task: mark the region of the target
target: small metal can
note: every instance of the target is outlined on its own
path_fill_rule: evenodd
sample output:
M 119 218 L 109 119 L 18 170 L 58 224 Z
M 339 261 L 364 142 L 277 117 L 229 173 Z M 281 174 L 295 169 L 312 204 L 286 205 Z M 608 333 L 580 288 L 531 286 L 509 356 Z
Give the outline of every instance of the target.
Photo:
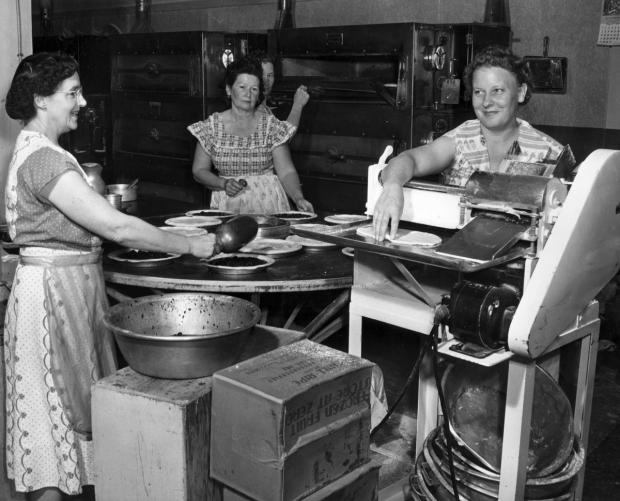
M 118 210 L 120 210 L 122 206 L 122 196 L 123 195 L 114 193 L 115 194 L 105 194 L 104 196 L 109 203 Z

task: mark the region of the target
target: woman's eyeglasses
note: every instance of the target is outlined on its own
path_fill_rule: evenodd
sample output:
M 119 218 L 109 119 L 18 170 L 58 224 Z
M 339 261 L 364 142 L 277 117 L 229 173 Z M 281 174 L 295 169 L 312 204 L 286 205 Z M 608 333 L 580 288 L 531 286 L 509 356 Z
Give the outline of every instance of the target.
M 53 93 L 55 94 L 64 94 L 73 100 L 79 99 L 79 97 L 83 97 L 83 90 L 84 89 L 80 88 L 75 90 L 69 91 L 57 91 Z

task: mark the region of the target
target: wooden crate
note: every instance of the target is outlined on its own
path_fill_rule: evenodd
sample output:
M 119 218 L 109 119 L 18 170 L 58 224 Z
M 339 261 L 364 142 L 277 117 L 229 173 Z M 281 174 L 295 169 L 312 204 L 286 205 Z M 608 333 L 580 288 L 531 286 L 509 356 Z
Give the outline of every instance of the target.
M 96 493 L 98 501 L 116 501 L 120 499 L 142 499 L 168 501 L 218 500 L 215 487 L 208 477 L 210 435 L 211 378 L 176 380 L 157 379 L 139 374 L 128 367 L 100 381 L 93 387 L 93 437 L 95 448 L 96 476 Z

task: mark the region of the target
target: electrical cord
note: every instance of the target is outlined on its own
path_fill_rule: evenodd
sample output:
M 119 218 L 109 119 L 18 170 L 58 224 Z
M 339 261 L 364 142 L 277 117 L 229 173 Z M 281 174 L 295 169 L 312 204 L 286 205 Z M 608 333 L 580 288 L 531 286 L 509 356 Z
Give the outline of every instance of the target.
M 459 497 L 453 455 L 454 439 L 450 430 L 449 418 L 445 397 L 439 376 L 438 360 L 437 331 L 435 331 L 435 335 L 431 335 L 431 347 L 433 370 L 441 409 L 443 416 L 442 424 L 447 445 L 448 460 L 450 472 L 450 476 L 454 497 L 456 501 L 459 501 Z
M 400 400 L 418 372 L 420 364 L 429 346 L 431 350 L 431 354 L 434 376 L 443 417 L 444 434 L 446 438 L 451 482 L 455 501 L 460 501 L 458 490 L 452 450 L 454 446 L 454 439 L 450 433 L 449 419 L 445 397 L 439 376 L 438 357 L 438 345 L 439 329 L 441 325 L 446 323 L 450 313 L 446 304 L 442 303 L 436 306 L 435 311 L 434 324 L 428 337 L 428 341 L 424 344 L 400 395 L 395 403 L 384 418 L 371 433 L 371 437 L 376 430 L 387 420 L 398 404 Z M 416 475 L 415 471 L 410 475 L 409 482 L 410 488 L 414 489 L 414 482 L 411 477 Z
M 446 439 L 451 481 L 455 501 L 460 501 L 458 490 L 452 450 L 454 446 L 454 439 L 450 433 L 449 419 L 445 397 L 439 376 L 438 359 L 438 348 L 439 326 L 446 322 L 449 315 L 449 311 L 446 305 L 441 304 L 436 307 L 435 312 L 434 324 L 428 337 L 427 341 L 422 344 L 420 351 L 407 379 L 394 403 L 388 410 L 383 419 L 371 430 L 370 435 L 371 439 L 391 416 L 399 404 L 408 389 L 417 376 L 422 361 L 429 347 L 431 351 L 434 376 L 443 417 L 444 434 Z M 411 475 L 415 475 L 414 471 Z
M 416 377 L 421 363 L 428 349 L 428 345 L 432 342 L 429 340 L 423 344 L 419 354 L 412 368 L 408 377 L 401 390 L 401 391 L 393 405 L 388 410 L 386 414 L 380 422 L 371 430 L 370 435 L 371 439 L 382 426 L 391 416 Z M 434 325 L 433 329 L 435 329 Z

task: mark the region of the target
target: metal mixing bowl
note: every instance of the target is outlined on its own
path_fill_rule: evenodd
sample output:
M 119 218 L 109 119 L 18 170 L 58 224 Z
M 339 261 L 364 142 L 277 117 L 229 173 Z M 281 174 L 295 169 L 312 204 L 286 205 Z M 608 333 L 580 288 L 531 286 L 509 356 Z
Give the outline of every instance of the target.
M 243 350 L 249 332 L 258 321 L 261 314 L 260 309 L 252 302 L 231 296 L 201 293 L 177 293 L 141 297 L 112 306 L 104 318 L 104 323 L 113 332 L 122 354 L 131 368 L 140 373 L 153 377 L 171 379 L 184 379 L 210 376 L 216 371 L 236 363 Z

